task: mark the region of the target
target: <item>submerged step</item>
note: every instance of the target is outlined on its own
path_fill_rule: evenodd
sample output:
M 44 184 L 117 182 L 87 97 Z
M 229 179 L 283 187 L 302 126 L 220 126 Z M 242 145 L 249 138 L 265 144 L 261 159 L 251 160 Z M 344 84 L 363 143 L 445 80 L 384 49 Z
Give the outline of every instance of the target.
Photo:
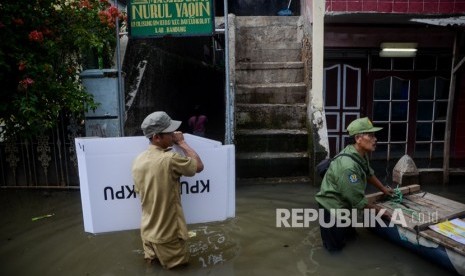
M 238 178 L 269 177 L 280 177 L 303 176 L 308 175 L 309 171 L 309 161 L 308 154 L 303 152 L 299 153 L 262 153 L 256 152 L 254 153 L 238 153 L 236 156 L 236 170 Z
M 237 153 L 236 155 L 236 159 L 249 159 L 260 160 L 279 159 L 300 158 L 307 158 L 309 153 L 305 152 L 245 152 L 243 153 Z
M 249 130 L 251 131 L 242 130 L 237 132 L 235 137 L 237 149 L 237 153 L 250 152 L 289 152 L 287 153 L 296 152 L 305 152 L 308 147 L 308 135 L 306 130 Z

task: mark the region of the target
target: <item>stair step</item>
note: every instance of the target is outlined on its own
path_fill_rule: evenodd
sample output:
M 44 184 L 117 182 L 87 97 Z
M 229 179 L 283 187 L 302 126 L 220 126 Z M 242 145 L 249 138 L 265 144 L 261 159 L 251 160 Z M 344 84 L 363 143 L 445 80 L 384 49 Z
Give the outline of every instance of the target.
M 242 27 L 236 31 L 236 41 L 247 41 L 247 43 L 264 43 L 262 44 L 277 42 L 285 41 L 292 42 L 300 42 L 300 37 L 297 29 L 297 25 L 293 26 L 278 26 L 266 26 L 260 27 L 254 26 L 250 26 Z
M 265 160 L 272 159 L 277 159 L 298 158 L 308 158 L 308 153 L 306 152 L 241 152 L 243 153 L 240 152 L 236 153 L 236 159 L 255 159 L 257 160 L 261 159 Z
M 289 61 L 302 61 L 302 56 L 301 49 L 291 49 L 287 50 L 275 49 L 254 49 L 251 48 L 247 49 L 238 50 L 237 53 L 236 60 L 242 62 L 259 61 L 257 62 L 278 61 L 282 62 Z
M 240 28 L 248 26 L 257 27 L 283 26 L 297 26 L 300 20 L 300 16 L 288 16 L 282 17 L 284 16 L 237 16 L 236 18 L 237 26 Z
M 271 91 L 276 90 L 282 91 L 284 93 L 301 91 L 305 91 L 306 85 L 304 82 L 292 83 L 285 82 L 283 83 L 256 83 L 242 84 L 238 84 L 236 93 L 244 93 L 242 94 L 261 92 L 267 92 Z
M 260 185 L 271 185 L 282 184 L 303 183 L 310 183 L 311 181 L 310 177 L 306 176 L 300 176 L 286 177 L 288 176 L 280 177 L 266 177 L 260 176 L 262 177 L 248 178 L 236 178 L 236 185 L 239 186 Z
M 238 62 L 236 65 L 236 70 L 263 70 L 284 69 L 301 69 L 305 68 L 303 62 L 299 61 L 294 61 L 292 62 Z
M 291 63 L 275 62 L 263 64 L 264 63 L 244 63 L 240 65 L 236 69 L 236 82 L 239 84 L 266 83 L 282 83 L 286 82 L 293 83 L 299 83 L 304 82 L 304 75 L 303 64 L 300 62 Z
M 283 177 L 309 175 L 309 160 L 307 152 L 295 153 L 285 153 L 287 152 L 273 153 L 252 152 L 250 153 L 238 153 L 236 156 L 236 167 L 237 175 L 243 178 L 264 177 L 268 178 L 273 177 Z
M 308 133 L 304 130 L 282 130 L 270 129 L 272 130 L 263 129 L 261 130 L 252 130 L 248 131 L 242 130 L 236 133 L 235 141 L 237 153 L 256 152 L 258 151 L 263 152 L 302 152 L 307 151 L 308 145 Z
M 281 135 L 285 134 L 300 135 L 306 135 L 308 130 L 304 129 L 240 129 L 242 130 L 237 130 L 236 133 L 238 135 Z
M 306 87 L 305 83 L 271 83 L 269 84 L 238 84 L 236 91 L 236 102 L 239 103 L 252 103 L 250 104 L 259 103 L 291 104 L 298 103 L 306 103 Z
M 241 48 L 240 46 L 239 48 L 254 49 L 259 49 L 272 50 L 270 49 L 279 50 L 301 50 L 302 46 L 302 43 L 298 41 L 278 41 L 272 42 L 262 43 L 255 41 L 250 41 L 252 42 L 247 42 L 241 43 Z M 248 46 L 246 47 L 242 47 L 243 46 Z
M 281 128 L 288 129 L 302 129 L 306 127 L 306 104 L 236 104 L 236 124 L 238 129 L 253 129 L 251 128 L 277 129 Z
M 261 62 L 273 61 L 277 62 L 296 61 L 302 61 L 301 42 L 289 42 L 285 41 L 271 42 L 266 43 L 253 41 L 248 41 L 236 49 L 236 62 Z

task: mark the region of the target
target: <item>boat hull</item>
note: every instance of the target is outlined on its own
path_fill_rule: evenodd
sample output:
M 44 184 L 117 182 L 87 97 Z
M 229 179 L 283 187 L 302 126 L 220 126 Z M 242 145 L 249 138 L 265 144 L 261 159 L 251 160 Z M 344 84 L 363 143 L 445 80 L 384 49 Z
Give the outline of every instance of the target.
M 458 253 L 420 235 L 418 235 L 414 232 L 399 225 L 395 225 L 391 227 L 381 227 L 380 225 L 376 225 L 376 227 L 370 229 L 380 236 L 406 248 L 451 271 L 459 274 L 460 275 L 465 275 L 465 256 Z M 388 220 L 385 225 L 389 225 Z

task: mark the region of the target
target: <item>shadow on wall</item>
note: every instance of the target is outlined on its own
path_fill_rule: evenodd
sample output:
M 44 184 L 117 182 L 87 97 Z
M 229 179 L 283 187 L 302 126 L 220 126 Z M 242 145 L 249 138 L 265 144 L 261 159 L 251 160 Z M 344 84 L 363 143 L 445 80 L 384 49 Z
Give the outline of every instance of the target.
M 182 120 L 181 131 L 189 133 L 188 121 L 196 105 L 201 105 L 209 120 L 207 127 L 206 137 L 220 141 L 224 141 L 224 68 L 213 64 L 204 50 L 210 47 L 211 41 L 210 37 L 171 38 L 157 38 L 130 40 L 127 48 L 123 70 L 126 74 L 125 85 L 127 119 L 125 123 L 125 136 L 131 136 L 142 135 L 140 125 L 144 118 L 153 111 L 165 110 L 173 119 Z

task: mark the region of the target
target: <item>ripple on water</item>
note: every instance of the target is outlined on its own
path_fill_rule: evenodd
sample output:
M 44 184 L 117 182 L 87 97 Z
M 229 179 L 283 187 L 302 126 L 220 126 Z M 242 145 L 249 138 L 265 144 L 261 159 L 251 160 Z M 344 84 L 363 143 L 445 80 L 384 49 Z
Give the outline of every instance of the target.
M 213 223 L 206 225 L 205 224 L 197 226 L 194 225 L 190 227 L 190 233 L 195 233 L 189 240 L 190 265 L 193 266 L 205 268 L 210 267 L 227 262 L 238 256 L 239 250 L 239 244 L 230 236 L 230 230 L 234 227 L 235 221 L 233 220 L 229 220 L 218 224 Z

